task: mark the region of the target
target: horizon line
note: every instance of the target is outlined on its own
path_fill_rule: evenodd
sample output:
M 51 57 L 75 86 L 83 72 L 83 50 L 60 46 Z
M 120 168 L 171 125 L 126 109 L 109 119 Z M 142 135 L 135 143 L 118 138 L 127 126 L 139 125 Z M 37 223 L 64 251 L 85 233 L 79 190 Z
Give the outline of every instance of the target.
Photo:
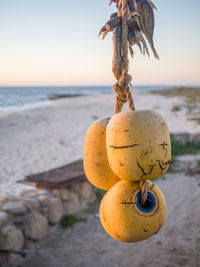
M 55 85 L 57 84 L 51 85 L 39 85 L 41 84 L 33 85 L 29 84 L 15 85 L 1 85 L 0 83 L 0 87 L 111 87 L 114 85 L 94 85 L 66 85 Z M 177 86 L 181 87 L 190 86 L 200 87 L 200 83 L 187 83 L 181 84 L 177 83 L 170 84 L 171 83 L 167 84 L 134 84 L 133 87 L 134 89 L 134 86 L 174 86 L 178 87 Z

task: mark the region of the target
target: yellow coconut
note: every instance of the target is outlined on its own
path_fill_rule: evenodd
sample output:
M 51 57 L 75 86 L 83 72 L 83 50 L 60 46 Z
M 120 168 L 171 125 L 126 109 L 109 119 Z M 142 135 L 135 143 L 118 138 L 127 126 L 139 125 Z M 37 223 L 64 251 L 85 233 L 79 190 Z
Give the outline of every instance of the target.
M 108 160 L 112 170 L 119 178 L 132 181 L 133 180 L 137 181 L 158 178 L 166 172 L 169 166 L 171 158 L 171 150 L 170 137 L 168 127 L 165 121 L 159 113 L 151 110 L 141 110 L 137 111 L 120 112 L 114 115 L 108 124 L 106 132 L 106 141 Z
M 91 183 L 95 186 L 102 189 L 107 190 L 111 188 L 115 183 L 119 181 L 119 179 L 112 171 L 108 163 L 106 148 L 106 128 L 110 118 L 104 118 L 96 121 L 90 126 L 86 135 L 84 149 L 84 169 L 86 176 Z
M 146 239 L 158 233 L 165 221 L 167 212 L 166 207 L 166 203 L 165 198 L 160 189 L 154 184 L 150 181 L 146 181 L 148 190 L 148 198 L 144 208 L 141 206 L 140 201 L 141 192 L 138 182 L 134 182 L 122 180 L 116 184 L 107 192 L 102 200 L 100 207 L 100 219 L 103 226 L 106 231 L 110 236 L 119 241 L 132 243 L 133 242 L 138 242 Z

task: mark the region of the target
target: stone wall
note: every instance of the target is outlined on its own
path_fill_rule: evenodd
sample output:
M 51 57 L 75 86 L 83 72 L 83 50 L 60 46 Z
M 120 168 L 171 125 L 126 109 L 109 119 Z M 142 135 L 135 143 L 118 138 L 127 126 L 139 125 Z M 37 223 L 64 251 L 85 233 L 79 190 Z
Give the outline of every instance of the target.
M 0 249 L 2 250 L 21 251 L 25 244 L 26 240 L 40 240 L 44 238 L 48 235 L 50 228 L 54 225 L 59 223 L 62 216 L 66 214 L 75 214 L 87 209 L 89 204 L 96 200 L 95 189 L 89 182 L 85 181 L 83 182 L 76 183 L 64 189 L 55 189 L 51 191 L 27 190 L 20 193 L 19 196 L 13 196 L 9 195 L 3 198 L 0 202 Z M 172 134 L 170 135 L 183 144 L 189 143 L 195 145 L 200 142 L 200 134 L 195 134 L 181 133 L 179 134 Z
M 95 188 L 86 181 L 82 182 L 76 183 L 67 188 L 59 189 L 55 189 L 51 191 L 29 190 L 23 191 L 17 196 L 8 195 L 0 201 L 0 249 L 2 250 L 21 251 L 25 244 L 26 240 L 40 240 L 46 237 L 51 227 L 59 223 L 62 216 L 66 214 L 75 214 L 87 209 L 89 204 L 96 200 Z
M 190 144 L 195 146 L 196 145 L 199 143 L 200 143 L 200 133 L 190 134 L 186 132 L 183 133 L 171 134 L 171 137 L 175 138 L 178 141 L 182 144 L 184 145 L 186 144 Z M 200 129 L 200 126 L 199 127 Z

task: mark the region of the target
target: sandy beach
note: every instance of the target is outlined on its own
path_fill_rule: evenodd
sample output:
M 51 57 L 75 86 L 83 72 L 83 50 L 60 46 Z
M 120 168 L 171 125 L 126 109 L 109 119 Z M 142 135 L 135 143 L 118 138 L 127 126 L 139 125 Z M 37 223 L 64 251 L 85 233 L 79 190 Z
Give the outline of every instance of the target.
M 197 267 L 200 260 L 199 252 L 200 248 L 199 232 L 200 228 L 200 207 L 198 197 L 200 187 L 198 178 L 188 176 L 183 173 L 168 173 L 163 180 L 159 178 L 156 182 L 166 196 L 168 209 L 167 221 L 159 234 L 143 242 L 136 244 L 125 244 L 115 241 L 106 234 L 95 215 L 86 213 L 81 216 L 87 216 L 88 221 L 85 223 L 81 222 L 64 231 L 58 228 L 46 239 L 36 243 L 30 242 L 27 247 L 27 259 L 14 255 L 10 259 L 10 265 L 2 266 L 16 266 L 16 263 L 21 266 L 79 266 L 83 267 L 94 266 L 132 266 L 136 267 L 149 266 L 159 267 L 164 266 L 186 266 Z M 1 153 L 0 168 L 0 197 L 8 193 L 17 194 L 27 186 L 14 183 L 26 175 L 58 167 L 83 157 L 84 138 L 89 126 L 98 118 L 114 115 L 115 95 L 106 95 L 88 96 L 64 99 L 55 101 L 50 104 L 27 110 L 0 114 L 0 149 Z M 184 132 L 195 133 L 200 132 L 200 127 L 193 121 L 188 120 L 184 107 L 178 112 L 171 111 L 172 107 L 180 103 L 181 99 L 176 97 L 170 98 L 163 96 L 136 92 L 134 98 L 137 109 L 154 109 L 161 113 L 167 122 L 171 133 L 180 133 Z
M 95 120 L 99 118 L 112 116 L 114 114 L 115 98 L 114 94 L 105 95 L 89 96 L 62 99 L 39 107 L 16 112 L 6 113 L 0 113 L 0 149 L 1 153 L 0 168 L 1 185 L 0 190 L 0 196 L 9 193 L 16 193 L 23 189 L 24 185 L 19 185 L 14 182 L 23 179 L 25 175 L 36 173 L 64 165 L 77 159 L 83 158 L 83 153 L 84 139 L 88 128 Z M 198 132 L 200 128 L 194 121 L 188 121 L 186 114 L 186 109 L 182 108 L 180 112 L 172 112 L 171 108 L 175 105 L 181 102 L 181 99 L 176 97 L 170 98 L 163 96 L 136 92 L 134 98 L 136 109 L 154 109 L 161 113 L 167 122 L 171 133 L 187 132 L 192 133 Z M 127 111 L 127 104 L 123 109 Z

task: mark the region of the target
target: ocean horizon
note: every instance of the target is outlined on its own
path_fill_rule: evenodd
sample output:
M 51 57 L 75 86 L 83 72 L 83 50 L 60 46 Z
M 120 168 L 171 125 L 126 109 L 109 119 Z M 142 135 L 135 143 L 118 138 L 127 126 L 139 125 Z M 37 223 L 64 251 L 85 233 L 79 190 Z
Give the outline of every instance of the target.
M 113 93 L 112 86 L 0 86 L 0 112 L 8 112 L 26 109 L 29 108 L 36 107 L 49 102 L 51 98 L 56 96 L 65 95 L 69 97 L 72 96 L 84 96 L 89 95 L 108 94 Z M 138 86 L 134 86 L 134 90 L 143 92 L 147 91 L 156 90 L 162 90 L 167 88 L 174 87 L 171 85 L 140 85 Z

